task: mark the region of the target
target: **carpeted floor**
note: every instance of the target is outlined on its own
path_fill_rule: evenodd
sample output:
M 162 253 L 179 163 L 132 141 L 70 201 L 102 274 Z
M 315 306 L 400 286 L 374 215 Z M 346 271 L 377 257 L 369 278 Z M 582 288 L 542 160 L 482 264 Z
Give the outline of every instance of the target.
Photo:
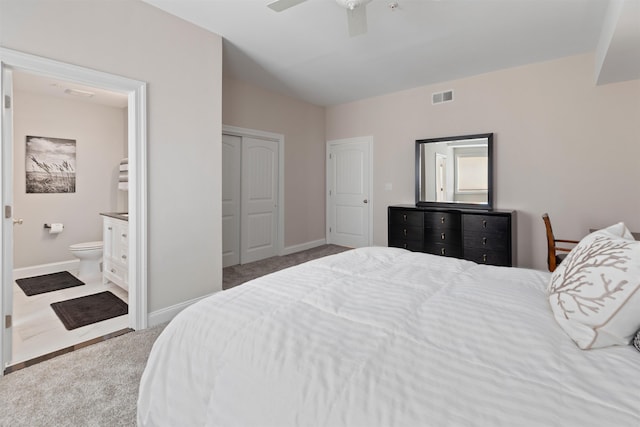
M 136 331 L 98 343 L 9 374 L 0 379 L 0 426 L 12 427 L 67 426 L 136 426 L 136 405 L 139 381 L 153 343 L 165 325 L 160 325 L 141 331 Z
M 227 267 L 223 269 L 223 289 L 228 289 L 260 276 L 314 259 L 339 253 L 349 249 L 345 247 L 334 245 L 323 245 L 318 247 L 284 256 L 277 256 L 254 262 L 241 265 Z
M 167 324 L 163 324 L 149 329 L 129 333 L 77 350 L 11 373 L 0 378 L 0 427 L 25 427 L 54 426 L 58 427 L 95 426 L 111 427 L 136 425 L 136 406 L 139 381 L 154 341 Z M 223 288 L 227 289 L 257 277 L 313 259 L 341 252 L 348 249 L 330 244 L 282 257 L 275 257 L 253 263 L 225 268 L 223 272 Z

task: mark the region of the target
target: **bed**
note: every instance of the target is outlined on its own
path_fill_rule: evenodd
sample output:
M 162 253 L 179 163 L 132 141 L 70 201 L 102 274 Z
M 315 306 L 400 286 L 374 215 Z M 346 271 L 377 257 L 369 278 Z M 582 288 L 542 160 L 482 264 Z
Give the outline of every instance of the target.
M 167 326 L 154 345 L 139 388 L 138 423 L 142 426 L 465 426 L 640 426 L 640 354 L 630 344 L 582 351 L 559 326 L 550 310 L 547 290 L 550 274 L 541 271 L 480 265 L 468 261 L 412 252 L 396 248 L 371 247 L 352 250 L 283 270 L 209 297 L 184 310 Z

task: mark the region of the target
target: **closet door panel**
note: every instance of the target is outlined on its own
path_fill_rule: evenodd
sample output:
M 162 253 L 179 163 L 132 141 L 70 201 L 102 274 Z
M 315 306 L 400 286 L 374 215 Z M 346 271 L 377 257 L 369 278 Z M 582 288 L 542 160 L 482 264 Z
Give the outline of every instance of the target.
M 242 143 L 242 172 L 241 195 L 242 204 L 241 225 L 241 263 L 247 263 L 277 255 L 278 193 L 278 143 L 274 141 L 244 137 Z

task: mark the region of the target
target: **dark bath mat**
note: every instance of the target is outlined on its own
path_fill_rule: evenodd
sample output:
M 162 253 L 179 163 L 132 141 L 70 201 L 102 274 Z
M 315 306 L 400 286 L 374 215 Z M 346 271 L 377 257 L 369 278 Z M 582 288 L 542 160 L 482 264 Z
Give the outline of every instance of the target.
M 94 323 L 127 314 L 128 312 L 128 305 L 123 301 L 112 293 L 108 291 L 50 304 L 52 308 L 64 325 L 67 330 L 71 330 Z
M 85 284 L 67 271 L 60 272 L 36 276 L 26 278 L 16 279 L 16 282 L 28 297 L 29 296 L 45 293 L 67 288 L 83 285 Z

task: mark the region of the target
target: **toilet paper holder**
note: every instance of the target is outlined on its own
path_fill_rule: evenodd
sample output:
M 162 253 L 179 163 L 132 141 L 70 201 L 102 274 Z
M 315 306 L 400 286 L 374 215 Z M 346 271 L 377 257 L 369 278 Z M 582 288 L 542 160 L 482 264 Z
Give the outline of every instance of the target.
M 61 233 L 64 229 L 64 225 L 61 223 L 45 223 L 44 225 L 44 229 L 49 231 L 48 232 L 51 234 L 57 234 Z

